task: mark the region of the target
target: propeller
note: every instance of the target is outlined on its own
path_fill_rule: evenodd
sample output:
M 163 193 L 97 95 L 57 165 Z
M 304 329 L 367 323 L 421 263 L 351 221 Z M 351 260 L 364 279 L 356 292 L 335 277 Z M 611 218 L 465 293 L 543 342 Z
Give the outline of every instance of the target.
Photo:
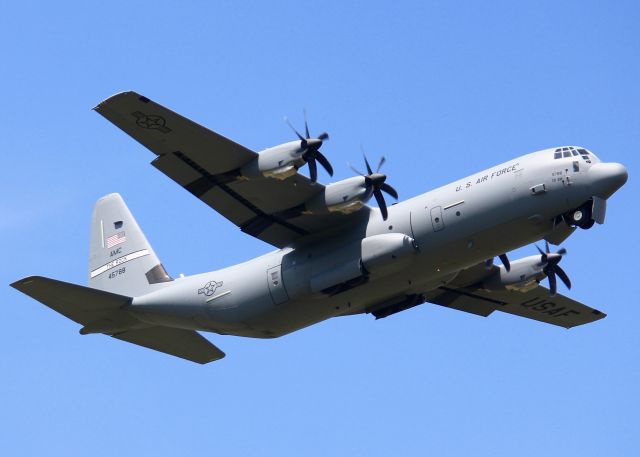
M 319 135 L 315 138 L 312 138 L 309 131 L 306 110 L 304 110 L 304 116 L 305 136 L 303 137 L 289 121 L 286 117 L 285 121 L 294 132 L 301 142 L 301 148 L 304 151 L 302 155 L 303 160 L 309 165 L 310 175 L 311 182 L 317 182 L 317 166 L 316 161 L 320 163 L 330 176 L 333 176 L 333 169 L 328 160 L 319 150 L 325 140 L 329 139 L 328 133 L 324 132 Z
M 386 175 L 379 172 L 386 160 L 384 156 L 380 159 L 375 174 L 373 171 L 363 150 L 363 155 L 367 171 L 366 175 L 350 165 L 350 168 L 356 173 L 364 177 L 365 179 L 365 185 L 368 190 L 372 191 L 374 197 L 379 207 L 383 217 L 383 221 L 387 219 L 388 215 L 387 205 L 382 193 L 383 191 L 397 200 L 398 198 L 398 193 L 394 188 L 385 182 L 387 177 Z
M 543 271 L 547 276 L 549 280 L 550 291 L 550 295 L 553 296 L 557 293 L 557 286 L 556 275 L 558 276 L 568 289 L 571 289 L 571 281 L 563 269 L 558 265 L 562 258 L 567 252 L 565 248 L 562 248 L 553 254 L 550 250 L 549 243 L 545 240 L 545 252 L 536 245 L 536 247 L 541 255 L 540 265 L 543 266 Z
M 510 262 L 506 254 L 503 253 L 498 256 L 501 261 L 507 272 L 509 272 L 511 268 Z M 491 268 L 492 267 L 494 262 L 493 258 L 492 258 L 485 261 L 485 264 L 487 268 Z

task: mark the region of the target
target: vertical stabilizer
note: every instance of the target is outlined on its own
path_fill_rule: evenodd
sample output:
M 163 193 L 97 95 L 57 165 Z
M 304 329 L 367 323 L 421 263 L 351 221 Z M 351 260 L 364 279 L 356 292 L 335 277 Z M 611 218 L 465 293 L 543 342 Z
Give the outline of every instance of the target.
M 103 197 L 95 204 L 92 220 L 89 267 L 89 286 L 94 288 L 128 296 L 138 296 L 146 294 L 172 280 L 166 272 L 128 208 L 119 194 L 114 193 Z

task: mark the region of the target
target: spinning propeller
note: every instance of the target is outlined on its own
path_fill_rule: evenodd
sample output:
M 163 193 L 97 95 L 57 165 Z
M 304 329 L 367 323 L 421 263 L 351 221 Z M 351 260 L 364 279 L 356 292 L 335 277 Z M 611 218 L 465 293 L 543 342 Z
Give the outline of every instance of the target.
M 550 252 L 549 243 L 545 240 L 545 246 L 546 252 L 541 250 L 536 244 L 536 247 L 541 255 L 540 266 L 543 266 L 543 271 L 547 276 L 549 280 L 550 291 L 550 295 L 553 296 L 557 293 L 557 286 L 556 275 L 560 278 L 567 288 L 571 290 L 571 282 L 564 270 L 558 265 L 562 258 L 567 252 L 565 248 L 561 248 L 555 253 Z
M 379 172 L 386 159 L 382 156 L 374 174 L 363 150 L 363 155 L 367 171 L 366 175 L 351 166 L 350 167 L 354 172 L 364 177 L 365 179 L 365 185 L 368 191 L 372 192 L 378 204 L 384 220 L 386 220 L 388 216 L 387 206 L 382 191 L 390 195 L 397 200 L 398 198 L 398 193 L 394 188 L 385 182 L 387 177 L 386 175 Z
M 333 176 L 333 168 L 327 159 L 319 150 L 325 140 L 329 139 L 328 133 L 324 132 L 320 134 L 317 138 L 311 138 L 308 125 L 306 111 L 305 109 L 304 114 L 305 136 L 304 138 L 289 121 L 286 117 L 285 121 L 301 141 L 301 149 L 304 151 L 302 155 L 303 160 L 309 165 L 310 175 L 311 182 L 317 182 L 317 167 L 316 160 L 321 164 L 330 176 Z

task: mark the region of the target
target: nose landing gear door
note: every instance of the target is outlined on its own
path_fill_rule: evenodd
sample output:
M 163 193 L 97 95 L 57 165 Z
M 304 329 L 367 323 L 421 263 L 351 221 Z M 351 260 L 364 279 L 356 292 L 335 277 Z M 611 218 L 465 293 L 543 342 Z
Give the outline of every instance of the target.
M 281 269 L 281 265 L 277 265 L 279 266 L 272 267 L 267 270 L 267 280 L 270 294 L 274 304 L 278 305 L 286 302 L 289 298 L 283 283 L 282 278 Z
M 444 229 L 444 222 L 442 216 L 442 210 L 441 206 L 438 206 L 431 208 L 430 213 L 433 230 L 435 232 L 439 231 Z

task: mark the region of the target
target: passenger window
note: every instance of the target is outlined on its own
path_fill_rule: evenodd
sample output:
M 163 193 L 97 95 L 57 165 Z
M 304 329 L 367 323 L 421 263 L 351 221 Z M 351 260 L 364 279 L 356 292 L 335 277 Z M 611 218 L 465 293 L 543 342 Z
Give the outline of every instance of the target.
M 571 151 L 568 150 L 563 152 L 563 156 L 566 158 L 567 157 L 571 157 Z
M 558 159 L 562 157 L 562 153 L 560 152 L 555 152 L 554 155 L 554 159 Z

